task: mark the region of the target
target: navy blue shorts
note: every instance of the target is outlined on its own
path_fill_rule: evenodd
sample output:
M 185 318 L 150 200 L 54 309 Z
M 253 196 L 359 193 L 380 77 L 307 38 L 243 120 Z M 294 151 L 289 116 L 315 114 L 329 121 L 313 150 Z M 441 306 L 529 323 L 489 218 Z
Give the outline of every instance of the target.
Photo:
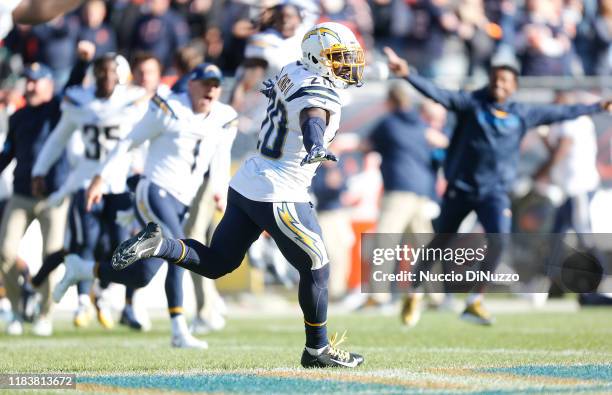
M 133 202 L 130 193 L 112 194 L 105 194 L 99 203 L 95 204 L 90 211 L 86 211 L 86 191 L 82 188 L 73 195 L 69 216 L 70 240 L 69 252 L 74 253 L 87 260 L 95 260 L 96 248 L 101 240 L 105 237 L 108 243 L 108 258 L 120 243 L 129 237 L 129 230 L 116 223 L 117 213 L 121 211 L 132 210 Z
M 269 233 L 287 260 L 300 272 L 320 269 L 330 262 L 324 245 L 320 228 L 313 205 L 308 202 L 261 202 L 248 199 L 231 188 L 228 193 L 228 202 L 226 211 L 213 236 L 209 248 L 220 258 L 218 262 L 222 262 L 226 269 L 219 272 L 230 272 L 239 266 L 251 244 L 265 231 Z

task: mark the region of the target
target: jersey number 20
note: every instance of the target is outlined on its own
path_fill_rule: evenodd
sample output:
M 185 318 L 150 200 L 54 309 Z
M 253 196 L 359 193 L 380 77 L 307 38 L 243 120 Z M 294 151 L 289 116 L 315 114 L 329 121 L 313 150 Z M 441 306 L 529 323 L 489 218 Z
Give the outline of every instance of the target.
M 282 150 L 288 130 L 287 125 L 287 112 L 285 107 L 280 98 L 277 98 L 276 90 L 272 90 L 269 100 L 269 104 L 267 108 L 267 114 L 266 118 L 263 122 L 261 127 L 263 136 L 258 143 L 258 147 L 262 155 L 276 160 L 282 156 Z

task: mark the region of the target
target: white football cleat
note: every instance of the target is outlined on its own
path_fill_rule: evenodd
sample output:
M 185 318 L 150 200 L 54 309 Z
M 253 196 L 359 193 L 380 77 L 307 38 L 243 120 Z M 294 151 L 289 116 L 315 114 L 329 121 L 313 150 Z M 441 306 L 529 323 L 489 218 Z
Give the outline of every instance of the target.
M 35 321 L 32 327 L 32 332 L 35 336 L 50 337 L 53 333 L 53 326 L 52 321 L 48 318 L 40 318 Z
M 172 336 L 171 343 L 172 347 L 179 348 L 203 349 L 208 349 L 208 344 L 206 341 L 200 340 L 194 337 L 188 333 L 183 334 L 177 334 Z
M 76 284 L 81 281 L 94 279 L 93 271 L 94 263 L 90 261 L 83 260 L 78 255 L 72 254 L 67 254 L 64 260 L 65 268 L 65 272 L 63 277 L 54 288 L 52 296 L 55 303 L 59 303 L 69 287 Z

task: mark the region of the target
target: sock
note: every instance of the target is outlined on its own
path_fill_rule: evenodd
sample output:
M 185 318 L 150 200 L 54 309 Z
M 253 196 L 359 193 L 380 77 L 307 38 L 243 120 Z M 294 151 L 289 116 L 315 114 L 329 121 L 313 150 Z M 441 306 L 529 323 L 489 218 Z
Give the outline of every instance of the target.
M 324 348 L 328 345 L 328 341 L 326 323 L 323 323 L 323 325 L 310 325 L 305 322 L 306 346 L 307 348 L 316 349 Z
M 313 349 L 319 349 L 328 345 L 327 330 L 326 324 L 327 320 L 328 294 L 327 286 L 329 275 L 329 265 L 324 265 L 322 268 L 315 270 L 308 269 L 300 272 L 300 280 L 298 288 L 298 300 L 303 313 L 306 339 L 306 347 Z
M 318 356 L 322 354 L 328 346 L 325 346 L 317 349 L 306 347 L 305 348 L 310 355 L 314 356 Z
M 134 297 L 135 290 L 133 287 L 127 286 L 125 292 L 125 304 L 127 305 L 131 305 L 133 300 L 133 295 Z
M 482 301 L 483 297 L 484 296 L 480 293 L 473 293 L 469 294 L 466 300 L 466 304 L 469 305 L 471 305 L 477 302 L 478 302 Z
M 180 240 L 176 239 L 164 238 L 154 253 L 154 256 L 162 258 L 167 260 L 171 262 L 175 262 L 181 259 L 185 253 L 185 246 Z
M 85 294 L 79 294 L 78 299 L 79 306 L 80 305 L 91 305 L 91 299 L 89 295 Z
M 171 322 L 172 334 L 175 335 L 184 335 L 189 334 L 187 323 L 185 318 L 183 314 L 179 314 L 171 318 Z
M 43 261 L 43 263 L 37 274 L 32 278 L 32 283 L 35 287 L 39 287 L 47 278 L 51 272 L 55 270 L 63 261 L 66 254 L 65 250 L 61 250 L 47 256 Z
M 162 258 L 170 263 L 176 263 L 180 261 L 180 266 L 193 271 L 193 268 L 187 266 L 199 265 L 201 261 L 200 255 L 210 250 L 207 247 L 202 245 L 197 241 L 190 239 L 180 240 L 182 239 L 170 239 L 164 238 L 154 255 L 156 257 Z M 193 242 L 200 245 L 201 249 L 199 253 L 193 246 Z M 195 270 L 198 274 L 207 275 Z M 213 259 L 209 259 L 210 261 L 214 261 Z

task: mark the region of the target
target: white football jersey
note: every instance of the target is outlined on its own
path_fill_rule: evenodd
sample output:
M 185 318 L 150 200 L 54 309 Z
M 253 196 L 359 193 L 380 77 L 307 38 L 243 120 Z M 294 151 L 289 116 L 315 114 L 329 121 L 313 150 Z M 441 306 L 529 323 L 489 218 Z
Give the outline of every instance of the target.
M 574 196 L 595 190 L 601 181 L 597 167 L 597 136 L 595 126 L 591 118 L 587 116 L 582 116 L 575 119 L 552 125 L 547 140 L 554 145 L 558 145 L 561 138 L 568 138 L 572 140 L 572 144 L 564 157 L 554 165 L 551 171 L 551 177 L 553 182 L 562 189 L 567 196 Z
M 108 100 L 95 97 L 95 86 L 85 88 L 81 87 L 74 87 L 67 90 L 62 105 L 62 115 L 56 127 L 46 142 L 37 159 L 32 172 L 33 176 L 45 175 L 49 169 L 58 159 L 74 132 L 78 130 L 79 135 L 83 145 L 83 167 L 95 170 L 104 161 L 109 152 L 113 150 L 119 141 L 125 138 L 135 125 L 142 117 L 147 107 L 142 105 L 147 99 L 146 92 L 141 88 L 118 85 Z M 103 193 L 123 193 L 126 189 L 125 183 L 130 167 L 132 157 L 126 157 L 107 181 L 107 188 Z M 82 187 L 87 187 L 94 173 L 86 176 L 84 172 L 78 181 Z
M 147 140 L 150 141 L 143 174 L 151 181 L 163 188 L 185 205 L 190 205 L 209 168 L 211 172 L 211 179 L 216 191 L 225 193 L 229 180 L 231 160 L 231 146 L 236 135 L 237 114 L 233 108 L 220 102 L 215 102 L 209 114 L 193 114 L 188 93 L 173 93 L 165 100 L 157 95 L 151 100 L 148 111 L 125 140 L 121 142 L 111 154 L 100 170 L 101 177 L 105 180 L 113 176 L 116 166 L 115 162 L 120 161 L 128 150 L 139 146 Z
M 306 202 L 310 200 L 308 190 L 318 164 L 299 165 L 307 153 L 303 143 L 303 138 L 299 117 L 302 109 L 315 107 L 327 110 L 331 114 L 324 136 L 324 144 L 326 148 L 335 135 L 339 127 L 341 111 L 341 100 L 337 90 L 331 82 L 309 71 L 299 61 L 286 65 L 274 80 L 268 103 L 266 118 L 262 124 L 258 144 L 258 152 L 246 161 L 231 181 L 230 186 L 245 197 L 255 201 L 278 202 L 282 201 L 295 202 Z

